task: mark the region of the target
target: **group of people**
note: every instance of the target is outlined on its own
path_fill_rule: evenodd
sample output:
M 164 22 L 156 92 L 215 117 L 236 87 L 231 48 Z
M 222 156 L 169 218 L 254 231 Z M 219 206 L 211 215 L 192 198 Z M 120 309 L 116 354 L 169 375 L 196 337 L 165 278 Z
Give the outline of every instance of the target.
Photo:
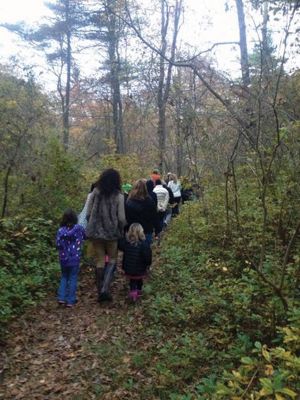
M 143 280 L 147 274 L 152 261 L 152 255 L 151 246 L 153 237 L 158 238 L 173 216 L 178 215 L 181 196 L 181 190 L 180 183 L 175 174 L 168 173 L 165 181 L 162 180 L 158 171 L 154 169 L 149 180 L 139 178 L 133 185 L 125 184 L 122 191 L 120 173 L 116 170 L 111 168 L 104 171 L 92 186 L 85 205 L 78 222 L 77 214 L 71 208 L 65 212 L 62 218 L 61 225 L 57 233 L 56 244 L 58 249 L 61 268 L 61 279 L 58 291 L 58 303 L 72 308 L 77 301 L 76 294 L 79 267 L 83 241 L 89 238 L 96 267 L 96 282 L 99 302 L 112 299 L 109 289 L 117 267 L 118 250 L 123 252 L 122 268 L 129 280 L 129 296 L 134 302 L 142 295 Z

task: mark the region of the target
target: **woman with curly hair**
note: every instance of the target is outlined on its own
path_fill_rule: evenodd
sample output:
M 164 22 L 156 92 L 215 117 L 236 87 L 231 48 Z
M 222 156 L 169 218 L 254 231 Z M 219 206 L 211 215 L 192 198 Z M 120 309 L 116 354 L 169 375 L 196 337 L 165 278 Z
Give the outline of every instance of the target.
M 121 191 L 121 181 L 119 172 L 111 168 L 105 170 L 100 176 L 91 195 L 87 209 L 87 218 L 88 222 L 86 230 L 86 236 L 91 240 L 96 260 L 96 276 L 98 291 L 98 301 L 111 300 L 111 296 L 109 292 L 110 285 L 116 268 L 118 249 L 118 239 L 122 237 L 126 223 L 124 204 L 124 197 Z M 104 271 L 102 268 L 106 255 L 108 256 L 109 262 L 105 264 Z

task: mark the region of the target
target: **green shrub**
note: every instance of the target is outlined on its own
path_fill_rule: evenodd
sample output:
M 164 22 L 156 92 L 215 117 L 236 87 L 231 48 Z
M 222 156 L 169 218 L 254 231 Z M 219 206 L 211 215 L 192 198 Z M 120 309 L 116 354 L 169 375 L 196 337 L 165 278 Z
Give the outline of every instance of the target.
M 13 219 L 5 219 L 0 221 L 0 302 L 0 321 L 1 329 L 0 334 L 3 334 L 7 324 L 13 316 L 20 314 L 26 306 L 34 304 L 53 288 L 57 281 L 59 271 L 56 251 L 54 245 L 55 227 L 52 221 L 39 218 L 34 220 L 27 218 L 15 218 Z
M 209 188 L 205 195 L 205 203 L 193 202 L 184 204 L 181 214 L 173 222 L 161 245 L 159 265 L 154 273 L 147 291 L 151 296 L 145 307 L 145 311 L 152 324 L 152 336 L 156 337 L 159 345 L 153 352 L 154 367 L 151 372 L 159 382 L 155 395 L 163 399 L 202 399 L 275 398 L 279 400 L 293 398 L 298 389 L 295 377 L 298 373 L 298 361 L 295 351 L 285 345 L 286 332 L 299 338 L 299 330 L 288 324 L 286 310 L 279 294 L 274 290 L 273 283 L 278 286 L 282 275 L 282 262 L 286 248 L 276 237 L 278 210 L 276 206 L 270 208 L 270 218 L 265 235 L 265 257 L 261 272 L 256 270 L 254 264 L 259 258 L 262 240 L 261 217 L 254 189 L 249 181 L 240 194 L 244 205 L 240 214 L 242 228 L 237 226 L 231 209 L 229 230 L 224 211 L 222 186 Z M 296 243 L 286 270 L 284 285 L 281 295 L 285 297 L 289 309 L 298 304 L 296 287 L 299 243 Z M 253 358 L 252 349 L 255 343 L 262 343 L 259 357 L 257 352 L 251 368 L 246 363 Z M 266 349 L 273 360 L 272 368 L 267 366 L 261 349 Z M 273 372 L 271 377 L 263 374 L 266 368 Z M 251 379 L 258 366 L 257 378 Z

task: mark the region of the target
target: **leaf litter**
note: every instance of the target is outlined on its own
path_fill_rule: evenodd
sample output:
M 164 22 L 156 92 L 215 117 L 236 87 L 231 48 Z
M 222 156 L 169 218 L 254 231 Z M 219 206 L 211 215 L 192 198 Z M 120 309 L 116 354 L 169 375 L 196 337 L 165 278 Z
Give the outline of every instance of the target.
M 130 347 L 135 350 L 139 345 L 141 351 L 146 351 L 150 343 L 145 343 L 142 336 L 138 339 L 144 322 L 141 305 L 133 305 L 126 302 L 127 285 L 123 276 L 119 273 L 112 287 L 113 302 L 108 304 L 98 304 L 96 300 L 96 290 L 93 278 L 93 273 L 90 267 L 82 267 L 78 292 L 79 303 L 71 310 L 58 306 L 55 299 L 55 293 L 50 294 L 47 300 L 38 307 L 30 309 L 21 317 L 13 322 L 10 327 L 10 334 L 4 349 L 4 362 L 0 392 L 0 399 L 11 400 L 28 399 L 32 400 L 57 399 L 129 399 L 140 399 L 141 395 L 132 384 L 132 391 L 125 386 L 137 377 L 141 386 L 143 382 L 148 383 L 152 381 L 142 373 L 141 368 L 133 368 Z

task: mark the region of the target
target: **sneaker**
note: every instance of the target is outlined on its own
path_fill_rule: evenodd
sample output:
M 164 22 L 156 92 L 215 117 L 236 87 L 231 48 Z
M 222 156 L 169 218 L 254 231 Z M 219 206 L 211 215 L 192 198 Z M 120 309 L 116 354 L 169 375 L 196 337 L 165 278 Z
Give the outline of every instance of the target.
M 62 300 L 58 300 L 58 304 L 61 305 L 65 305 L 66 303 L 66 302 Z
M 67 308 L 71 308 L 74 307 L 75 304 L 67 303 L 66 306 Z

